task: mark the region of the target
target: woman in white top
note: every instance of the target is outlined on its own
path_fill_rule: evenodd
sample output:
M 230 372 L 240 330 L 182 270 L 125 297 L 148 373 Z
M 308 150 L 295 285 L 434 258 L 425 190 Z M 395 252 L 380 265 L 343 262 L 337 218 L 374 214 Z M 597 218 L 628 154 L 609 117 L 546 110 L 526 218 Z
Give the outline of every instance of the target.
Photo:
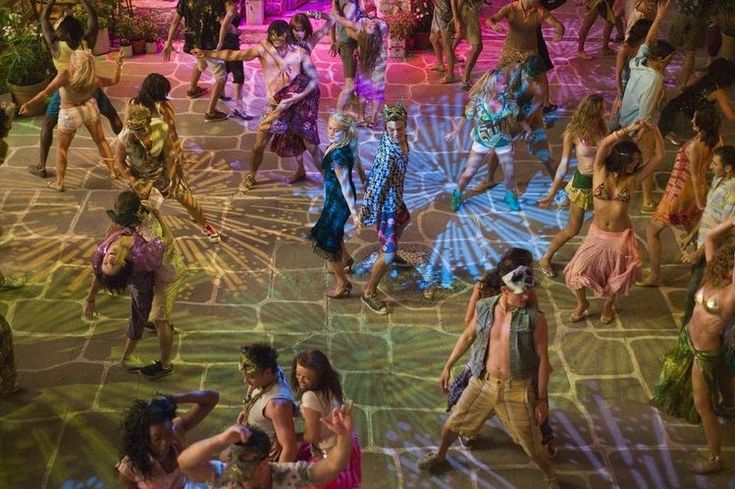
M 329 451 L 336 445 L 336 436 L 320 419 L 325 418 L 328 422 L 334 409 L 344 404 L 343 393 L 339 374 L 334 370 L 325 354 L 319 350 L 308 350 L 298 354 L 293 362 L 291 381 L 300 398 L 300 411 L 305 423 L 303 442 L 296 460 L 315 461 L 329 456 Z M 353 432 L 353 447 L 350 463 L 334 480 L 324 485 L 314 486 L 322 489 L 353 489 L 361 486 L 361 451 L 357 435 Z

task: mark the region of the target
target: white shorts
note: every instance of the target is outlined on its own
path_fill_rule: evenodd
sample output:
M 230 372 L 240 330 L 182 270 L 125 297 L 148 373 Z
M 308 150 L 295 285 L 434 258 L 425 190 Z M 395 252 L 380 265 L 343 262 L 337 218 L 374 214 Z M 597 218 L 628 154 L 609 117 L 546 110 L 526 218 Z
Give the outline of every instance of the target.
M 213 77 L 217 80 L 221 80 L 225 78 L 226 74 L 225 69 L 225 61 L 220 59 L 208 57 L 202 58 L 196 57 L 196 65 L 200 72 L 204 72 L 208 67 L 211 69 Z
M 477 153 L 486 155 L 494 151 L 498 155 L 502 155 L 513 152 L 513 148 L 512 144 L 510 145 L 497 146 L 493 148 L 489 148 L 474 140 L 472 145 L 471 150 Z
M 82 105 L 70 108 L 61 108 L 59 112 L 58 123 L 57 127 L 58 131 L 65 133 L 73 133 L 83 125 L 87 126 L 95 123 L 99 121 L 100 114 L 96 99 L 91 98 Z

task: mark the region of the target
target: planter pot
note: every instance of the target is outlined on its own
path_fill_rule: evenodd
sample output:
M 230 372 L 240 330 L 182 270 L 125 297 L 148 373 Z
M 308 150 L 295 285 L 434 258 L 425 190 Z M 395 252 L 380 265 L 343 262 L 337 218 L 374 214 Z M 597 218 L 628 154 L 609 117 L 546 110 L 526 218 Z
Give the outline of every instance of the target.
M 141 40 L 137 40 L 135 41 L 131 41 L 132 50 L 134 55 L 146 54 L 145 53 L 145 41 Z
M 24 103 L 30 100 L 44 89 L 49 83 L 51 79 L 47 79 L 39 83 L 32 85 L 26 85 L 24 86 L 7 83 L 7 87 L 12 96 L 14 102 L 18 108 Z M 46 109 L 46 101 L 33 106 L 27 116 L 35 116 L 43 114 Z
M 388 39 L 388 57 L 392 59 L 399 60 L 405 59 L 406 51 L 406 39 L 400 39 L 389 36 Z
M 105 54 L 110 52 L 110 44 L 109 31 L 107 27 L 98 29 L 97 37 L 93 51 L 94 54 L 97 55 Z
M 422 51 L 431 49 L 432 48 L 430 40 L 430 34 L 427 32 L 414 32 L 412 36 L 414 40 L 414 49 Z
M 727 29 L 723 29 L 721 34 L 722 44 L 721 44 L 718 56 L 724 58 L 726 58 L 732 61 L 735 61 L 735 29 L 729 28 Z
M 148 54 L 156 54 L 158 51 L 158 46 L 157 42 L 153 41 L 154 42 L 145 42 L 145 53 Z
M 128 45 L 120 45 L 120 53 L 121 51 L 123 57 L 125 58 L 129 58 L 133 56 L 133 50 L 132 46 Z

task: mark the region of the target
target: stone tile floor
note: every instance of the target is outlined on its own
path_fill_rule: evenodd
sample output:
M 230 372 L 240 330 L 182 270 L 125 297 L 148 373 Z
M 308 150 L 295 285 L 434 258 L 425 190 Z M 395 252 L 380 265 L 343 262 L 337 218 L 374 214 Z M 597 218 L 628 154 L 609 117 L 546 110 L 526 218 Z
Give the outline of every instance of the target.
M 323 296 L 331 281 L 324 264 L 301 238 L 318 216 L 322 193 L 319 174 L 312 170 L 309 181 L 292 187 L 284 183 L 294 164 L 267 153 L 257 189 L 246 197 L 233 195 L 251 155 L 256 121 L 203 124 L 204 101 L 184 98 L 193 59 L 180 53 L 172 64 L 162 64 L 159 56 L 139 56 L 127 61 L 122 82 L 107 91 L 119 109 L 149 71 L 162 71 L 172 82 L 179 131 L 194 162 L 188 171 L 196 195 L 226 239 L 219 246 L 208 243 L 178 205 L 164 204 L 191 272 L 176 306 L 176 374 L 155 383 L 126 373 L 117 366 L 128 309 L 127 299 L 101 296 L 97 321 L 82 319 L 82 304 L 90 276 L 87 260 L 108 225 L 104 213 L 123 186 L 108 181 L 89 137 L 83 130 L 73 142 L 65 194 L 54 194 L 24 168 L 36 160 L 40 119 L 18 119 L 10 137 L 11 155 L 0 171 L 0 268 L 28 277 L 26 288 L 0 294 L 0 311 L 13 324 L 19 379 L 26 389 L 15 398 L 0 401 L 0 488 L 114 488 L 120 413 L 133 397 L 146 398 L 158 392 L 206 388 L 221 391 L 222 402 L 190 439 L 211 435 L 235 419 L 243 392 L 236 366 L 238 344 L 263 340 L 279 348 L 283 364 L 288 366 L 295 352 L 309 347 L 327 351 L 343 375 L 347 396 L 355 401 L 357 426 L 364 449 L 364 488 L 541 488 L 540 475 L 494 420 L 488 422 L 476 450 L 451 449 L 451 470 L 433 476 L 419 471 L 415 463 L 425 450 L 435 445 L 446 413 L 436 379 L 459 331 L 473 278 L 487 270 L 510 245 L 527 246 L 539 258 L 552 235 L 566 222 L 566 211 L 533 208 L 550 181 L 523 150 L 518 154 L 523 212 L 507 213 L 499 188 L 470 199 L 460 213 L 449 212 L 447 190 L 461 170 L 470 143 L 466 134 L 459 145 L 442 141 L 466 96 L 458 87 L 437 85 L 438 76 L 425 68 L 433 61 L 428 51 L 389 66 L 387 100 L 403 99 L 410 112 L 412 153 L 406 193 L 413 219 L 403 241 L 403 253 L 416 267 L 392 271 L 381 287 L 389 299 L 391 314 L 382 318 L 369 313 L 356 298 L 334 301 Z M 705 451 L 702 429 L 662 416 L 646 405 L 665 353 L 674 343 L 688 276 L 669 231 L 664 235 L 664 288 L 635 290 L 618 305 L 619 318 L 606 327 L 598 322 L 599 303 L 593 302 L 591 319 L 574 325 L 565 321 L 574 300 L 560 278 L 544 280 L 538 296 L 551 324 L 550 351 L 555 370 L 551 382 L 552 421 L 559 453 L 553 461 L 566 488 L 735 488 L 732 468 L 714 477 L 692 477 L 686 466 Z M 550 136 L 554 152 L 560 154 L 561 133 L 574 106 L 585 94 L 599 90 L 612 99 L 612 57 L 580 62 L 573 59 L 581 10 L 570 3 L 557 12 L 569 28 L 563 42 L 549 44 L 558 67 L 551 75 L 552 91 L 564 108 L 552 117 Z M 322 131 L 335 102 L 342 70 L 321 45 L 314 54 L 321 74 Z M 373 230 L 347 241 L 358 261 L 353 281 L 364 286 L 376 248 Z M 257 114 L 263 106 L 262 77 L 255 64 L 249 63 L 251 78 L 246 88 L 250 113 Z M 493 66 L 502 39 L 488 35 L 476 73 Z M 376 151 L 378 133 L 361 130 L 361 154 L 368 167 Z M 735 430 L 723 423 L 724 460 L 730 468 L 735 464 Z M 583 238 L 577 237 L 557 254 L 557 265 L 565 264 Z M 153 359 L 157 349 L 153 337 L 139 345 L 140 355 Z M 594 27 L 587 50 L 594 53 L 601 26 Z M 640 236 L 647 219 L 636 212 L 634 221 Z M 656 175 L 660 193 L 669 173 L 664 168 Z M 725 123 L 724 135 L 731 143 L 734 125 Z M 674 148 L 668 148 L 666 168 L 671 168 Z

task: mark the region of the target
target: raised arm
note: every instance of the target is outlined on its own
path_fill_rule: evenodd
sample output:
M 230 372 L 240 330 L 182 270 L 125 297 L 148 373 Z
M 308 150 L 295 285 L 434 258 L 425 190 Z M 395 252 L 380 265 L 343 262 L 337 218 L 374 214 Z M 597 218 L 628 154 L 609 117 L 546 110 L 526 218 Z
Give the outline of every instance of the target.
M 336 23 L 341 25 L 346 28 L 350 29 L 356 32 L 360 31 L 360 27 L 357 22 L 345 17 L 343 17 L 338 14 L 332 14 L 331 17 Z
M 605 166 L 605 161 L 613 145 L 623 139 L 628 137 L 642 125 L 642 121 L 637 121 L 625 127 L 615 131 L 609 134 L 598 143 L 598 147 L 595 158 L 594 165 L 595 172 Z
M 213 480 L 215 475 L 215 468 L 211 461 L 213 453 L 219 453 L 233 443 L 246 443 L 250 435 L 250 431 L 245 425 L 234 425 L 218 435 L 202 440 L 191 445 L 182 452 L 178 457 L 178 464 L 183 473 L 190 479 L 196 482 L 209 482 Z
M 568 172 L 569 160 L 575 139 L 573 135 L 566 131 L 563 133 L 563 143 L 561 159 L 556 171 L 552 185 L 546 196 L 538 201 L 537 205 L 542 208 L 547 208 L 556 195 L 563 183 L 564 178 Z
M 735 120 L 735 111 L 725 89 L 718 89 L 711 94 L 711 96 L 717 104 L 727 119 L 731 121 Z
M 184 431 L 189 431 L 199 424 L 214 408 L 220 400 L 219 392 L 213 391 L 198 390 L 194 391 L 174 394 L 169 397 L 178 405 L 185 404 L 195 404 L 192 408 L 188 409 L 181 417 Z
M 103 77 L 97 76 L 98 87 L 106 87 L 115 85 L 119 83 L 121 77 L 121 73 L 122 67 L 124 63 L 124 59 L 121 51 L 116 58 L 115 63 L 116 63 L 115 72 L 113 78 Z
M 464 318 L 465 325 L 471 324 L 475 314 L 476 304 L 480 297 L 480 283 L 479 281 L 474 284 L 472 293 L 468 302 Z
M 248 61 L 260 57 L 263 53 L 263 47 L 259 44 L 243 50 L 208 50 L 192 49 L 192 55 L 199 57 L 210 57 L 220 59 L 227 61 Z
M 656 39 L 657 34 L 662 22 L 666 15 L 668 11 L 670 6 L 671 0 L 662 0 L 658 2 L 657 8 L 656 15 L 649 31 L 644 42 L 645 44 L 650 46 Z
M 335 23 L 334 19 L 331 15 L 320 12 L 313 12 L 309 11 L 306 15 L 315 19 L 321 20 L 325 20 L 324 24 L 317 30 L 313 32 L 307 42 L 312 50 L 325 35 L 331 31 Z
M 339 473 L 343 471 L 348 464 L 352 454 L 353 438 L 353 427 L 352 414 L 353 406 L 351 402 L 349 407 L 342 406 L 333 410 L 330 423 L 324 418 L 320 421 L 330 428 L 337 436 L 336 446 L 329 450 L 329 456 L 321 459 L 309 466 L 309 475 L 313 485 L 321 485 L 333 480 Z
M 58 51 L 56 42 L 55 31 L 51 23 L 50 18 L 51 11 L 53 10 L 56 0 L 50 0 L 43 9 L 40 21 L 41 23 L 41 28 L 44 40 L 49 48 L 54 58 L 58 55 Z
M 625 67 L 629 60 L 628 50 L 630 49 L 627 45 L 623 44 L 616 54 L 615 75 L 617 94 L 618 98 L 622 100 L 623 94 L 623 72 Z
M 237 6 L 233 1 L 229 0 L 225 3 L 226 15 L 220 20 L 220 27 L 217 46 L 216 50 L 221 50 L 230 24 L 236 15 L 236 10 Z
M 85 30 L 84 37 L 87 43 L 88 49 L 93 49 L 97 39 L 98 29 L 98 17 L 97 12 L 89 0 L 80 0 L 81 3 L 87 15 L 87 24 Z

